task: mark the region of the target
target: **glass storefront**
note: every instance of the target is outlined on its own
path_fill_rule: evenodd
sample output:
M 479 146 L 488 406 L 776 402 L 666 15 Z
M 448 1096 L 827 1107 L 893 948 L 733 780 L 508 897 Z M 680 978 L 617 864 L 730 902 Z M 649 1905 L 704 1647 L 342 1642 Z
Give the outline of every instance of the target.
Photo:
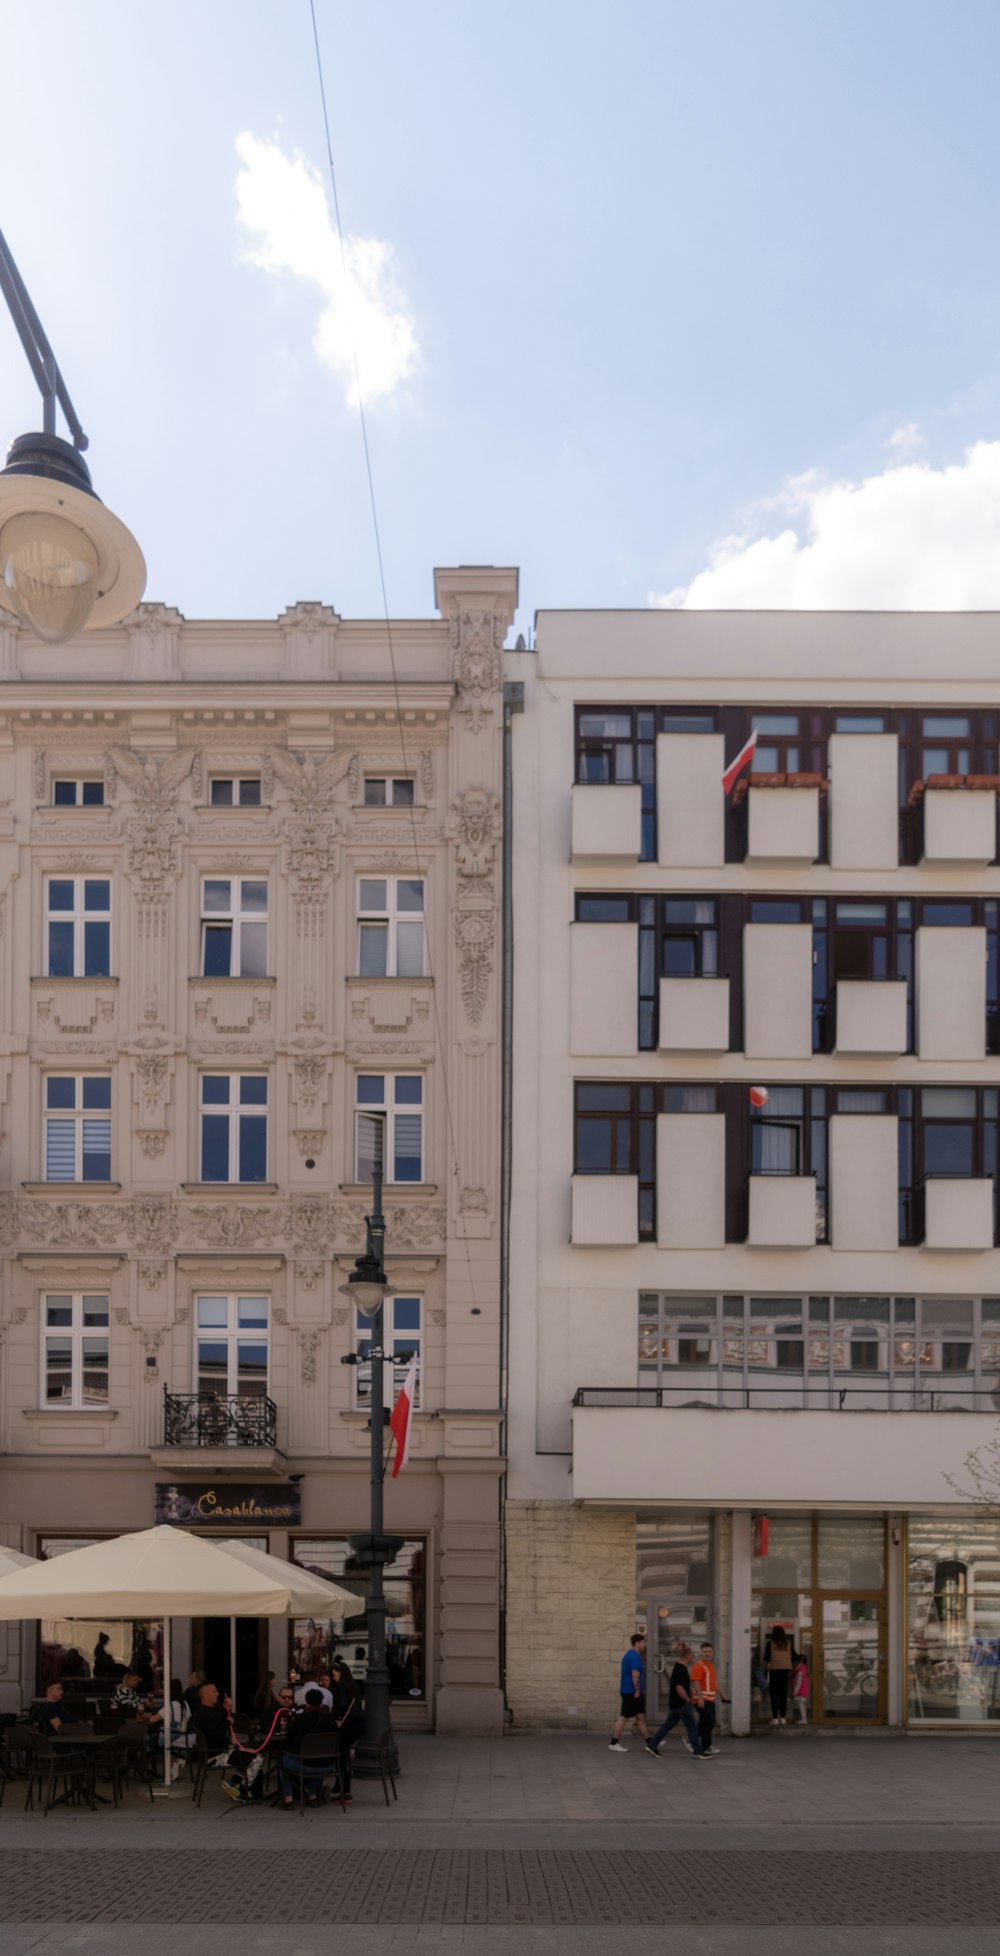
M 295 1562 L 355 1593 L 358 1599 L 357 1610 L 341 1620 L 305 1618 L 290 1621 L 289 1662 L 307 1677 L 313 1677 L 337 1655 L 342 1655 L 356 1677 L 363 1680 L 367 1663 L 367 1631 L 365 1611 L 369 1580 L 368 1571 L 357 1567 L 346 1540 L 333 1538 L 295 1540 L 291 1553 Z M 386 1567 L 384 1577 L 386 1604 L 386 1653 L 391 1698 L 422 1700 L 425 1696 L 426 1543 L 421 1540 L 406 1541 L 397 1559 Z
M 1000 1719 L 1000 1517 L 986 1513 L 963 1518 L 911 1517 L 907 1528 L 908 1558 L 908 1718 L 910 1723 L 939 1720 L 978 1723 Z
M 700 1512 L 689 1515 L 674 1515 L 658 1520 L 637 1519 L 637 1586 L 636 1627 L 647 1634 L 647 1705 L 650 1718 L 658 1723 L 667 1713 L 667 1685 L 679 1642 L 687 1642 L 696 1649 L 703 1639 L 716 1640 L 713 1574 L 713 1517 Z
M 127 1670 L 134 1669 L 140 1678 L 140 1690 L 159 1693 L 162 1689 L 162 1623 L 159 1619 L 130 1621 L 48 1618 L 37 1622 L 36 1692 L 43 1696 L 50 1683 L 62 1682 L 67 1694 L 87 1697 L 110 1695 Z M 41 1537 L 37 1550 L 42 1561 L 94 1544 L 97 1538 Z
M 887 1615 L 886 1606 L 886 1530 L 884 1516 L 778 1516 L 770 1518 L 767 1553 L 753 1557 L 751 1630 L 752 1716 L 755 1725 L 770 1723 L 773 1711 L 764 1659 L 770 1630 L 780 1622 L 806 1666 L 804 1693 L 793 1680 L 789 1692 L 788 1722 L 833 1724 L 883 1721 L 886 1714 Z

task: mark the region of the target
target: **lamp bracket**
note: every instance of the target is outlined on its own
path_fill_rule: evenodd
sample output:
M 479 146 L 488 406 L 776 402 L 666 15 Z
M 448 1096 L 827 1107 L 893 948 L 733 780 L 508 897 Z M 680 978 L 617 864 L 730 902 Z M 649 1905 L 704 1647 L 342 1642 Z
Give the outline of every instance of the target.
M 88 448 L 88 441 L 77 416 L 48 339 L 4 237 L 0 231 L 0 288 L 36 381 L 43 403 L 43 433 L 55 436 L 57 403 L 61 407 L 73 438 L 73 447 L 82 452 Z

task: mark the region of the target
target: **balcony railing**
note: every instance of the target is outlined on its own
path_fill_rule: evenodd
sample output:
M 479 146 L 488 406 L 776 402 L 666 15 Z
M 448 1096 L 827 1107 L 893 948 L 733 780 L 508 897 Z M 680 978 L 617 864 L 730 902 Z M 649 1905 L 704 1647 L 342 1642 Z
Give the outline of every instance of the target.
M 945 1385 L 939 1381 L 922 1385 L 898 1380 L 881 1384 L 799 1383 L 786 1385 L 766 1382 L 713 1384 L 708 1382 L 625 1388 L 600 1387 L 578 1388 L 571 1401 L 575 1408 L 746 1410 L 786 1410 L 904 1412 L 964 1411 L 997 1413 L 1000 1408 L 1000 1388 L 973 1384 Z
M 276 1404 L 264 1395 L 222 1395 L 212 1392 L 181 1395 L 164 1391 L 164 1442 L 166 1446 L 188 1447 L 272 1448 L 276 1446 Z

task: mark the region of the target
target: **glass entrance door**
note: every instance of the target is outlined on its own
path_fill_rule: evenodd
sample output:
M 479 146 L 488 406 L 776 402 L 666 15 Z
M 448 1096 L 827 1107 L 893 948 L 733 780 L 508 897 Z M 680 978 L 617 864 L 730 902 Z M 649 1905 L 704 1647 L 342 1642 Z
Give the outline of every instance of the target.
M 871 1721 L 884 1722 L 886 1665 L 884 1604 L 881 1598 L 819 1595 L 815 1634 L 819 1691 L 816 1695 L 815 1713 L 822 1723 Z
M 647 1617 L 647 1718 L 652 1731 L 667 1716 L 669 1679 L 675 1661 L 678 1643 L 686 1643 L 692 1646 L 697 1656 L 700 1641 L 712 1638 L 711 1605 L 708 1599 L 651 1597 L 649 1601 Z

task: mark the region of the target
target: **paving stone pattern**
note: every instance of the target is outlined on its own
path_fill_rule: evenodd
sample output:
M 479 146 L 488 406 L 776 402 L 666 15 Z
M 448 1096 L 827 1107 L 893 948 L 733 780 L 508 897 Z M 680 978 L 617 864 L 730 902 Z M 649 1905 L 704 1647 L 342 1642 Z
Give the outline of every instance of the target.
M 1000 1925 L 1000 1856 L 981 1852 L 701 1852 L 437 1849 L 428 1851 L 335 1849 L 271 1851 L 233 1856 L 201 1851 L 178 1855 L 160 1850 L 111 1852 L 53 1850 L 0 1853 L 0 1919 L 7 1923 L 163 1923 L 546 1926 L 745 1925 Z

